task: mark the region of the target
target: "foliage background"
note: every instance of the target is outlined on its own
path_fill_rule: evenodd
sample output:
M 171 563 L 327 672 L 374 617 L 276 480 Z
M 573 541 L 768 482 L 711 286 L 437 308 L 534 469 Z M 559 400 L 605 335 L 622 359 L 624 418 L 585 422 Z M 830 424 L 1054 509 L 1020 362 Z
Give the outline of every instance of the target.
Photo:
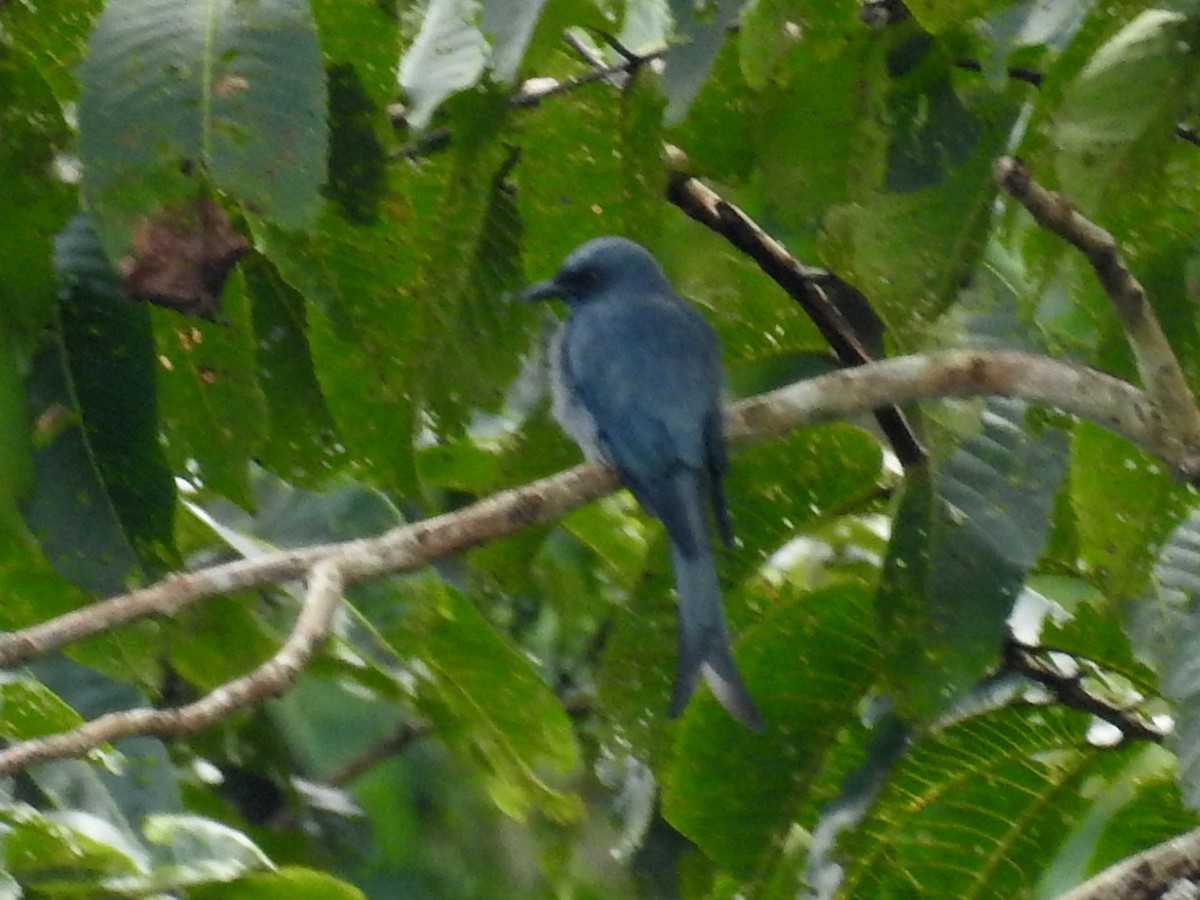
M 721 332 L 732 391 L 745 396 L 831 367 L 828 349 L 798 307 L 750 261 L 667 202 L 663 143 L 806 262 L 824 266 L 861 290 L 885 325 L 890 355 L 961 345 L 1026 347 L 1133 378 L 1131 355 L 1085 260 L 998 196 L 991 163 L 1010 151 L 1117 236 L 1194 384 L 1200 377 L 1196 298 L 1200 155 L 1188 124 L 1197 100 L 1196 4 L 911 2 L 907 16 L 870 28 L 852 0 L 435 0 L 422 4 L 345 0 L 8 0 L 0 11 L 0 626 L 14 630 L 185 567 L 364 534 L 453 509 L 576 461 L 546 413 L 539 368 L 548 312 L 510 299 L 592 235 L 618 232 L 645 243 Z M 719 561 L 740 664 L 771 729 L 748 735 L 703 695 L 676 724 L 663 717 L 675 650 L 669 575 L 660 533 L 622 494 L 409 575 L 354 588 L 330 644 L 289 695 L 185 741 L 133 740 L 89 760 L 46 763 L 7 781 L 0 811 L 5 895 L 246 897 L 819 896 L 1052 896 L 1115 861 L 1196 824 L 1195 495 L 1144 454 L 1096 426 L 999 399 L 925 405 L 918 420 L 934 462 L 901 478 L 865 423 L 821 425 L 738 452 L 728 490 L 741 541 Z M 296 595 L 288 588 L 217 599 L 171 620 L 143 622 L 3 675 L 0 732 L 10 741 L 61 729 L 107 710 L 187 701 L 265 660 L 292 623 Z M 146 217 L 213 196 L 252 246 L 224 286 L 217 323 L 123 297 L 119 283 Z M 1015 600 L 1022 620 L 1055 608 L 1040 637 L 1098 693 L 1177 722 L 1165 746 L 1126 739 L 996 667 Z M 565 29 L 611 64 L 623 58 L 602 35 L 662 61 L 527 103 L 513 102 L 525 78 L 578 76 L 590 68 L 562 38 Z

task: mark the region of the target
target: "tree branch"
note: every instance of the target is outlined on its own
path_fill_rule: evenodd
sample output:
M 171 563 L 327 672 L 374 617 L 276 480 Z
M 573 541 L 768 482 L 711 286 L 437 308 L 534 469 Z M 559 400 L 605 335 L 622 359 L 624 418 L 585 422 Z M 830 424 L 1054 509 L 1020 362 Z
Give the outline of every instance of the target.
M 297 622 L 287 640 L 272 658 L 248 674 L 224 684 L 195 702 L 180 707 L 165 709 L 136 709 L 103 715 L 73 730 L 20 742 L 0 751 L 0 776 L 11 774 L 31 764 L 57 758 L 81 756 L 111 741 L 136 735 L 177 736 L 201 730 L 239 710 L 281 693 L 293 684 L 304 667 L 326 638 L 331 621 L 341 601 L 343 585 L 340 559 L 329 558 L 317 562 L 311 570 L 307 594 Z
M 153 615 L 171 615 L 200 600 L 238 590 L 282 583 L 298 577 L 321 560 L 339 558 L 344 580 L 349 586 L 385 574 L 416 569 L 428 562 L 480 543 L 517 532 L 532 524 L 546 521 L 615 489 L 615 476 L 602 465 L 586 464 L 512 490 L 505 491 L 460 510 L 396 528 L 380 536 L 277 553 L 174 576 L 149 587 L 93 604 L 25 629 L 0 635 L 0 669 L 13 666 L 93 635 Z
M 722 236 L 756 262 L 763 271 L 803 308 L 844 366 L 860 366 L 873 360 L 856 329 L 830 299 L 819 283 L 836 277 L 823 270 L 806 267 L 738 207 L 726 201 L 710 188 L 683 172 L 675 171 L 670 178 L 667 195 L 669 200 L 689 216 Z M 885 406 L 875 411 L 876 418 L 902 465 L 906 468 L 924 463 L 926 454 L 903 412 L 897 406 Z M 669 147 L 668 156 L 680 154 Z
M 669 49 L 665 47 L 639 56 L 624 58 L 621 62 L 606 66 L 602 65 L 594 68 L 587 72 L 561 81 L 548 77 L 529 79 L 521 85 L 511 102 L 513 106 L 523 108 L 536 106 L 544 99 L 573 90 L 583 85 L 599 81 L 610 81 L 619 76 L 631 74 L 642 66 L 665 55 Z
M 0 668 L 8 667 L 89 636 L 148 615 L 173 613 L 205 598 L 239 589 L 283 582 L 309 571 L 309 590 L 296 627 L 276 656 L 254 671 L 219 688 L 196 702 L 176 709 L 127 711 L 103 716 L 72 731 L 18 743 L 0 753 L 0 776 L 35 762 L 84 753 L 108 741 L 139 734 L 170 736 L 196 731 L 235 711 L 286 689 L 323 640 L 344 586 L 425 565 L 435 559 L 552 519 L 618 487 L 612 471 L 600 464 L 584 464 L 522 487 L 508 490 L 457 511 L 393 529 L 380 536 L 286 552 L 171 577 L 156 585 L 101 602 L 17 632 L 0 635 Z M 827 374 L 738 402 L 726 412 L 726 429 L 731 440 L 742 443 L 784 433 L 802 425 L 842 418 L 893 404 L 945 396 L 1008 395 L 1095 421 L 1159 455 L 1175 469 L 1180 461 L 1166 454 L 1178 444 L 1163 441 L 1155 407 L 1140 390 L 1104 373 L 1049 358 L 1013 351 L 954 350 L 932 355 L 900 357 Z
M 616 488 L 616 479 L 604 465 L 585 464 L 501 493 L 450 513 L 395 528 L 378 537 L 287 551 L 177 575 L 143 589 L 105 600 L 22 630 L 0 635 L 0 668 L 10 667 L 96 634 L 150 615 L 171 615 L 204 598 L 293 580 L 322 560 L 337 559 L 347 585 L 392 573 L 413 570 L 441 557 L 557 517 Z M 775 436 L 803 425 L 860 414 L 886 405 L 947 396 L 1008 395 L 1090 419 L 1124 436 L 1175 467 L 1177 461 L 1163 453 L 1175 445 L 1161 445 L 1156 410 L 1141 391 L 1104 373 L 1045 357 L 1014 351 L 953 350 L 935 354 L 900 357 L 823 375 L 741 401 L 727 411 L 726 426 L 730 439 L 738 443 Z
M 1193 897 L 1200 882 L 1200 828 L 1170 839 L 1136 855 L 1132 856 L 1105 870 L 1087 882 L 1062 895 L 1058 900 L 1148 900 L 1176 895 L 1175 888 L 1179 888 L 1178 897 Z
M 1011 638 L 1003 649 L 1003 669 L 1019 674 L 1049 690 L 1057 701 L 1072 708 L 1087 712 L 1119 729 L 1125 738 L 1147 740 L 1160 744 L 1167 737 L 1163 731 L 1137 712 L 1117 705 L 1089 689 L 1085 683 L 1082 669 L 1071 674 L 1038 654 L 1046 649 L 1025 645 Z
M 1013 157 L 1002 157 L 996 163 L 994 173 L 997 183 L 1026 208 L 1040 225 L 1054 232 L 1084 253 L 1093 268 L 1102 287 L 1112 302 L 1133 352 L 1140 376 L 1150 397 L 1161 410 L 1161 422 L 1164 432 L 1158 439 L 1159 444 L 1172 441 L 1178 445 L 1176 464 L 1190 480 L 1200 473 L 1200 459 L 1195 454 L 1200 445 L 1200 413 L 1175 355 L 1150 305 L 1144 288 L 1127 267 L 1111 234 L 1079 213 L 1063 194 L 1046 189 L 1037 183 L 1023 163 Z M 1184 459 L 1183 446 L 1192 448 L 1192 459 Z

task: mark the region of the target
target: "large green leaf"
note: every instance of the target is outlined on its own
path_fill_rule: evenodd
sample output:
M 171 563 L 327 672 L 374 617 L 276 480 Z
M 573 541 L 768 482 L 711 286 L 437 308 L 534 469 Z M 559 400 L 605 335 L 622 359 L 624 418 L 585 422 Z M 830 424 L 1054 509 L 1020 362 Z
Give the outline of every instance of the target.
M 198 177 L 228 193 L 263 216 L 285 227 L 303 226 L 314 220 L 324 177 L 327 140 L 325 83 L 315 28 L 306 0 L 263 0 L 251 4 L 223 0 L 113 0 L 96 22 L 82 71 L 83 94 L 80 101 L 81 157 L 86 173 L 83 191 L 104 247 L 113 260 L 123 256 L 138 220 L 166 206 L 200 194 Z
M 250 504 L 249 466 L 267 430 L 264 396 L 257 380 L 259 343 L 256 337 L 244 279 L 236 275 L 223 293 L 225 323 L 185 319 L 171 311 L 155 307 L 151 311 L 159 367 L 158 383 L 161 394 L 168 453 L 177 472 L 190 471 L 204 485 L 242 504 Z
M 82 724 L 82 719 L 74 710 L 42 683 L 30 678 L 7 676 L 0 678 L 0 734 L 9 741 L 16 741 L 75 728 Z
M 1185 50 L 1200 34 L 1194 16 L 1166 9 L 1151 9 L 1134 18 L 1093 54 L 1084 68 L 1067 88 L 1056 118 L 1057 171 L 1063 188 L 1085 212 L 1094 212 L 1107 189 L 1117 186 L 1112 179 L 1152 128 L 1169 132 L 1193 97 L 1197 71 L 1195 57 Z M 1148 161 L 1139 151 L 1136 165 L 1145 166 Z
M 866 295 L 902 349 L 946 307 L 978 260 L 996 189 L 990 179 L 993 161 L 1006 145 L 1025 92 L 1012 84 L 1000 92 L 980 80 L 964 84 L 953 79 L 954 46 L 899 27 L 888 41 L 873 48 L 876 59 L 866 67 L 871 92 L 859 125 L 854 176 L 848 200 L 828 211 L 821 249 L 824 261 Z M 887 78 L 877 73 L 886 60 Z
M 434 0 L 429 5 L 416 38 L 401 60 L 399 71 L 399 83 L 408 95 L 411 105 L 406 114 L 409 124 L 418 129 L 424 128 L 438 105 L 452 93 L 475 85 L 484 72 L 488 53 L 488 43 L 479 25 L 482 3 L 478 0 Z
M 534 809 L 562 822 L 576 819 L 582 811 L 579 798 L 565 786 L 565 779 L 579 764 L 579 748 L 569 719 L 562 706 L 526 659 L 487 623 L 464 595 L 440 582 L 424 579 L 424 607 L 399 624 L 402 631 L 388 636 L 404 656 L 415 652 L 424 673 L 417 686 L 417 706 L 433 722 L 440 737 L 462 754 L 473 756 L 484 766 L 487 791 L 501 809 L 522 820 Z
M 924 717 L 942 710 L 997 662 L 1013 600 L 1037 558 L 1048 533 L 1054 494 L 1067 462 L 1067 440 L 1060 428 L 1028 422 L 1025 405 L 1017 401 L 992 399 L 983 413 L 983 431 L 944 461 L 933 464 L 930 473 L 911 472 L 897 516 L 877 603 L 879 625 L 903 713 Z
M 388 4 L 379 4 L 371 0 L 312 0 L 312 11 L 318 29 L 322 54 L 335 68 L 346 65 L 352 66 L 370 101 L 377 111 L 377 125 L 383 125 L 382 109 L 395 95 L 396 80 L 394 71 L 399 35 L 400 10 Z M 329 112 L 334 116 L 344 112 L 331 91 Z
M 87 217 L 77 216 L 56 240 L 55 265 L 65 285 L 59 315 L 66 376 L 77 407 L 89 453 L 129 544 L 147 575 L 156 577 L 178 563 L 173 544 L 174 484 L 159 438 L 159 414 L 154 347 L 147 309 L 128 302 L 117 289 L 115 276 L 100 248 Z M 124 579 L 114 580 L 103 589 L 118 591 Z
M 30 419 L 24 387 L 24 369 L 45 327 L 53 320 L 58 283 L 52 264 L 51 237 L 77 208 L 69 188 L 54 177 L 53 158 L 69 140 L 69 131 L 48 86 L 23 56 L 0 44 L 0 92 L 6 99 L 0 110 L 0 183 L 0 385 L 0 457 L 0 532 L 23 533 L 16 506 L 28 490 L 32 477 Z
M 777 606 L 739 643 L 739 663 L 768 724 L 767 733 L 756 736 L 730 720 L 710 697 L 695 703 L 679 727 L 674 764 L 668 773 L 663 799 L 664 815 L 725 870 L 749 878 L 776 853 L 790 824 L 816 818 L 809 793 L 826 755 L 858 720 L 857 704 L 879 676 L 880 657 L 869 621 L 870 592 L 860 586 L 845 585 L 798 596 L 775 598 Z
M 399 82 L 412 104 L 407 111 L 407 122 L 416 129 L 424 129 L 439 105 L 452 94 L 476 86 L 486 71 L 498 82 L 507 83 L 513 80 L 532 35 L 545 0 L 433 0 L 427 7 L 418 33 L 400 61 Z
M 1118 599 L 1141 591 L 1160 545 L 1194 501 L 1189 488 L 1174 481 L 1161 464 L 1121 438 L 1088 422 L 1078 424 L 1073 433 L 1071 497 L 1078 537 L 1078 561 L 1107 594 Z M 1120 515 L 1113 515 L 1114 506 L 1120 505 Z
M 98 818 L 82 813 L 66 815 L 44 814 L 25 804 L 9 803 L 0 808 L 0 821 L 6 826 L 2 845 L 5 871 L 17 880 L 25 889 L 46 895 L 83 896 L 106 878 L 135 876 L 146 871 L 149 863 L 144 847 L 129 844 L 123 835 Z
M 1194 512 L 1175 529 L 1164 546 L 1154 570 L 1151 588 L 1131 605 L 1131 637 L 1137 652 L 1157 670 L 1161 692 L 1172 701 L 1175 726 L 1170 736 L 1170 744 L 1178 755 L 1180 768 L 1179 776 L 1185 802 L 1194 810 L 1200 807 L 1200 708 L 1200 681 L 1195 664 L 1200 644 L 1200 619 L 1197 615 L 1200 592 L 1200 513 Z
M 986 898 L 1024 895 L 1032 888 L 1044 866 L 1053 859 L 1063 838 L 1091 806 L 1089 792 L 1102 793 L 1119 775 L 1137 750 L 1134 746 L 1103 750 L 1090 745 L 1085 735 L 1089 716 L 1061 709 L 1020 705 L 950 724 L 919 740 L 895 767 L 871 811 L 857 831 L 841 842 L 846 875 L 839 892 L 846 897 Z
M 335 424 L 327 407 L 315 374 L 307 336 L 307 311 L 302 297 L 288 285 L 262 259 L 254 259 L 246 269 L 246 284 L 251 303 L 257 365 L 257 382 L 262 389 L 269 425 L 265 441 L 257 456 L 257 461 L 280 477 L 300 486 L 315 486 L 328 480 L 343 464 L 345 456 Z
M 189 893 L 189 897 L 198 900 L 278 900 L 285 897 L 294 900 L 365 900 L 366 895 L 356 887 L 331 875 L 312 869 L 296 867 L 283 867 L 276 871 L 267 873 L 253 873 L 228 883 L 195 887 Z
M 76 101 L 79 90 L 75 68 L 83 55 L 87 36 L 94 18 L 103 6 L 102 0 L 55 0 L 49 4 L 10 3 L 0 7 L 0 41 L 18 53 L 50 86 L 57 100 L 63 104 Z
M 531 278 L 549 277 L 573 248 L 598 234 L 621 233 L 656 250 L 664 208 L 657 184 L 648 173 L 657 169 L 660 150 L 658 143 L 662 102 L 651 86 L 637 85 L 622 96 L 601 82 L 568 94 L 558 101 L 518 115 L 523 139 L 520 166 L 513 175 L 519 189 L 516 199 L 523 226 L 526 270 Z
M 14 361 L 23 358 L 38 335 L 53 317 L 55 289 L 51 239 L 78 209 L 72 189 L 56 176 L 55 157 L 66 149 L 72 137 L 54 96 L 36 70 L 29 66 L 24 55 L 7 49 L 0 52 L 0 91 L 6 99 L 0 111 L 0 127 L 5 138 L 0 145 L 0 258 L 0 330 L 6 336 L 7 352 Z
M 11 535 L 4 543 L 4 577 L 12 594 L 4 609 L 10 625 L 26 625 L 87 602 L 83 591 L 100 596 L 119 593 L 170 566 L 175 557 L 171 532 L 175 490 L 158 441 L 152 348 L 145 311 L 115 295 L 112 274 L 84 218 L 78 218 L 59 236 L 55 259 L 66 284 L 57 328 L 46 333 L 26 379 L 30 410 L 35 419 L 33 484 L 23 510 L 29 533 L 38 543 L 36 550 L 20 535 Z M 157 680 L 157 665 L 153 659 L 152 625 L 104 638 L 81 657 L 121 677 Z

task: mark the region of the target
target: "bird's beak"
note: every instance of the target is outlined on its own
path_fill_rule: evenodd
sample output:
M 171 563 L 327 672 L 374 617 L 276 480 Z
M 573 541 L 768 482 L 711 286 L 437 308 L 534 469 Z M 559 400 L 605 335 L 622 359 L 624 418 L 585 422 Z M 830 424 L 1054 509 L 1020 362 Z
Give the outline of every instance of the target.
M 562 297 L 562 291 L 555 279 L 547 279 L 531 285 L 522 292 L 520 296 L 523 300 L 530 301 L 534 301 Z

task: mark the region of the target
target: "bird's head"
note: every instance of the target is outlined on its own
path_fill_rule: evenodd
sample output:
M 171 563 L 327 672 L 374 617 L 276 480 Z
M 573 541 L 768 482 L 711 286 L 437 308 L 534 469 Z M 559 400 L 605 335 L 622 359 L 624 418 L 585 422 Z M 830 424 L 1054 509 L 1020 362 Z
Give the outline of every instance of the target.
M 639 244 L 625 238 L 614 236 L 606 236 L 587 241 L 569 254 L 554 277 L 534 284 L 523 292 L 522 297 L 527 300 L 561 298 L 569 304 L 580 304 L 595 299 L 612 288 L 627 288 L 642 291 L 661 290 L 670 291 L 670 286 L 661 268 L 651 254 Z

